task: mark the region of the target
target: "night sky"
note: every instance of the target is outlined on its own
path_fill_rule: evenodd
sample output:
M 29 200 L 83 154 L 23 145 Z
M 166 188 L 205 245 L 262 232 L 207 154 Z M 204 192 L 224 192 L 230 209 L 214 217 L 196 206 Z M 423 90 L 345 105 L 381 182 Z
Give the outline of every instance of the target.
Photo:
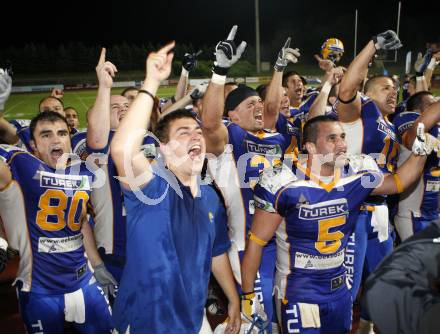
M 254 0 L 198 0 L 176 1 L 167 0 L 119 1 L 96 2 L 92 0 L 87 1 L 41 1 L 25 2 L 14 0 L 7 0 L 10 4 L 1 4 L 0 15 L 9 25 L 3 25 L 1 41 L 4 46 L 11 45 L 21 46 L 27 42 L 44 43 L 50 47 L 73 41 L 81 41 L 87 44 L 102 45 L 125 42 L 138 44 L 159 43 L 174 39 L 179 43 L 191 43 L 195 46 L 211 45 L 225 37 L 233 24 L 239 24 L 237 40 L 245 40 L 250 44 L 255 45 Z M 277 49 L 288 35 L 292 36 L 294 46 L 306 51 L 312 51 L 318 48 L 327 37 L 337 37 L 344 41 L 347 52 L 353 52 L 354 10 L 359 8 L 358 46 L 363 45 L 372 35 L 390 28 L 396 30 L 398 1 L 391 0 L 349 1 L 328 1 L 260 0 L 260 20 L 261 42 L 265 47 Z M 423 49 L 427 41 L 440 41 L 440 30 L 437 25 L 439 14 L 433 7 L 434 1 L 402 1 L 400 37 L 406 49 Z

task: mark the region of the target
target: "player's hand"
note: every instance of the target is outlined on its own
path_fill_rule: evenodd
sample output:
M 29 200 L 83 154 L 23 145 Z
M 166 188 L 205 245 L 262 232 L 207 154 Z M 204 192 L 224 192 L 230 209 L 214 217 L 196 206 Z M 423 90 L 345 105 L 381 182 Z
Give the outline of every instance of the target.
M 191 72 L 197 65 L 197 58 L 202 52 L 202 50 L 200 50 L 196 53 L 185 53 L 182 63 L 182 66 L 186 71 Z
M 391 30 L 388 30 L 375 36 L 372 39 L 374 43 L 376 50 L 395 50 L 402 47 L 403 46 L 399 38 L 395 32 Z
M 224 332 L 226 334 L 235 334 L 239 332 L 240 330 L 241 325 L 240 306 L 240 305 L 238 298 L 236 302 L 230 301 L 228 305 L 228 315 L 227 324 L 226 328 Z
M 204 82 L 199 84 L 190 92 L 190 96 L 193 101 L 199 99 L 203 97 L 206 91 L 208 84 L 207 82 Z
M 11 92 L 12 86 L 12 79 L 7 72 L 2 69 L 0 69 L 0 111 L 5 109 L 4 108 L 5 104 L 9 97 Z
M 8 244 L 6 240 L 0 237 L 0 273 L 3 272 L 6 267 L 7 262 L 8 258 L 7 253 Z
M 116 297 L 116 293 L 118 288 L 117 282 L 110 272 L 105 267 L 104 263 L 101 263 L 94 268 L 94 275 L 98 283 L 99 284 L 106 295 L 106 296 L 110 296 Z
M 215 50 L 215 55 L 216 59 L 214 63 L 214 73 L 221 75 L 226 75 L 229 68 L 239 60 L 245 49 L 247 44 L 243 40 L 237 48 L 234 41 L 236 33 L 238 26 L 234 25 L 225 41 L 221 41 L 216 45 Z
M 252 322 L 255 317 L 255 316 L 259 316 L 263 321 L 267 321 L 267 316 L 262 307 L 258 299 L 258 298 L 254 292 L 250 293 L 241 295 L 241 312 L 247 322 Z
M 172 51 L 175 45 L 174 40 L 160 49 L 156 52 L 151 52 L 148 57 L 146 63 L 146 67 L 147 71 L 146 76 L 146 81 L 152 80 L 160 84 L 161 81 L 167 79 L 171 72 L 172 65 L 172 61 L 174 54 Z
M 64 94 L 63 90 L 58 88 L 53 88 L 51 92 L 51 96 L 55 97 L 59 99 L 63 98 Z
M 327 80 L 332 86 L 337 84 L 342 80 L 344 73 L 344 68 L 340 66 L 339 67 L 333 68 L 330 72 Z
M 432 58 L 432 52 L 429 48 L 423 57 L 421 52 L 419 52 L 416 60 L 414 66 L 414 68 L 416 72 L 416 76 L 423 76 Z
M 440 141 L 428 133 L 424 132 L 424 124 L 420 122 L 417 126 L 417 134 L 412 147 L 412 151 L 414 155 L 421 156 L 429 155 L 432 151 L 439 152 L 440 150 Z
M 114 78 L 117 71 L 118 71 L 115 65 L 108 61 L 106 61 L 106 49 L 102 47 L 100 57 L 98 63 L 96 67 L 96 71 L 99 84 L 99 86 L 106 88 L 111 88 L 113 84 L 113 78 Z
M 326 72 L 330 72 L 335 66 L 335 65 L 332 61 L 328 59 L 324 59 L 319 56 L 320 55 L 315 54 L 314 57 L 318 62 L 319 68 Z
M 295 63 L 297 62 L 299 57 L 300 57 L 300 53 L 298 48 L 294 49 L 290 48 L 291 37 L 288 37 L 284 45 L 279 52 L 277 60 L 274 66 L 275 71 L 282 72 L 288 64 L 290 62 Z

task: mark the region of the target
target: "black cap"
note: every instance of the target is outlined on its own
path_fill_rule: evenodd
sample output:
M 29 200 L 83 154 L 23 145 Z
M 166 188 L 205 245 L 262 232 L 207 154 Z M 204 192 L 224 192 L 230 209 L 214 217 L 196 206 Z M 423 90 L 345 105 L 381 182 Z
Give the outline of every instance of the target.
M 259 97 L 258 93 L 255 90 L 248 86 L 244 85 L 239 85 L 237 89 L 232 90 L 228 95 L 225 101 L 225 112 L 231 111 L 235 109 L 240 103 L 249 97 L 254 96 L 255 96 Z

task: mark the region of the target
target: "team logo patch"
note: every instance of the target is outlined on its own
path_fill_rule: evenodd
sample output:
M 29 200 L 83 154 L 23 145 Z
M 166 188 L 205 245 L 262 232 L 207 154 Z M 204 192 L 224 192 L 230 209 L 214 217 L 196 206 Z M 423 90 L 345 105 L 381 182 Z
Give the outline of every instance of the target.
M 378 126 L 377 128 L 378 130 L 386 135 L 388 135 L 391 139 L 396 140 L 394 131 L 390 128 L 388 126 L 384 121 L 379 119 L 378 122 Z
M 209 220 L 212 224 L 214 221 L 214 216 L 212 212 L 210 211 L 209 210 L 208 215 Z
M 282 151 L 280 145 L 258 144 L 254 142 L 250 141 L 245 141 L 245 142 L 248 152 L 257 153 L 262 155 L 277 156 L 281 157 L 282 153 Z
M 48 172 L 44 171 L 39 171 L 40 181 L 40 186 L 44 188 L 58 189 L 71 190 L 90 190 L 90 185 L 89 178 L 84 175 L 69 175 L 53 173 Z
M 337 199 L 309 205 L 305 204 L 300 206 L 299 211 L 299 218 L 306 220 L 314 220 L 318 219 L 335 217 L 343 215 L 348 214 L 348 206 L 347 201 L 344 197 L 340 199 Z

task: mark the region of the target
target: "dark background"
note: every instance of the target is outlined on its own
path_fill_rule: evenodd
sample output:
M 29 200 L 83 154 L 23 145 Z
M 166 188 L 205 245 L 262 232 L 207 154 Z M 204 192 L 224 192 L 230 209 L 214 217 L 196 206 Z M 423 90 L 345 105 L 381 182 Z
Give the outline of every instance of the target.
M 14 62 L 16 70 L 25 72 L 40 71 L 78 71 L 90 68 L 95 62 L 100 46 L 109 47 L 109 56 L 120 62 L 119 66 L 127 70 L 137 68 L 147 52 L 172 39 L 177 40 L 176 58 L 186 51 L 201 48 L 206 50 L 201 58 L 212 60 L 212 47 L 220 40 L 225 38 L 233 24 L 239 25 L 236 41 L 246 40 L 249 46 L 243 59 L 255 63 L 255 23 L 254 0 L 202 0 L 174 1 L 170 0 L 138 1 L 45 1 L 23 2 L 15 0 L 1 5 L 0 14 L 2 23 L 0 62 L 4 62 L 8 59 Z M 377 0 L 361 1 L 328 1 L 260 0 L 260 23 L 262 60 L 272 61 L 287 36 L 292 36 L 294 46 L 301 49 L 303 56 L 300 61 L 306 64 L 314 62 L 312 55 L 318 52 L 325 38 L 336 37 L 344 41 L 346 52 L 343 60 L 347 63 L 353 58 L 354 20 L 355 9 L 359 9 L 358 34 L 358 51 L 373 35 L 388 29 L 396 30 L 398 1 Z M 426 42 L 440 42 L 439 13 L 434 1 L 401 1 L 402 5 L 400 28 L 400 37 L 404 45 L 399 54 L 399 61 L 403 61 L 406 51 L 425 51 Z

